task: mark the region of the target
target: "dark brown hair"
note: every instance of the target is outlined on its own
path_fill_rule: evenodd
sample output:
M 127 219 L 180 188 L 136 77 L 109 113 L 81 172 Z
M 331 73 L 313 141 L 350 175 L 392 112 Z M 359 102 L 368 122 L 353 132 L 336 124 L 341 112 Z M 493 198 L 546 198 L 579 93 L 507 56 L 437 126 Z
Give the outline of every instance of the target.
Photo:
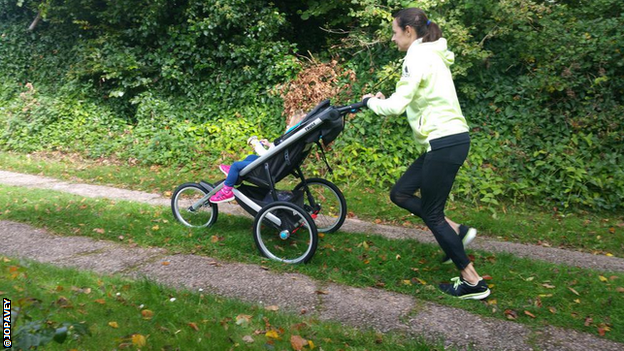
M 416 32 L 418 36 L 417 38 L 422 38 L 422 42 L 433 42 L 442 37 L 442 31 L 436 23 L 429 21 L 424 11 L 419 8 L 408 8 L 397 11 L 394 15 L 394 17 L 397 21 L 398 26 L 403 30 L 408 26 L 412 27 Z

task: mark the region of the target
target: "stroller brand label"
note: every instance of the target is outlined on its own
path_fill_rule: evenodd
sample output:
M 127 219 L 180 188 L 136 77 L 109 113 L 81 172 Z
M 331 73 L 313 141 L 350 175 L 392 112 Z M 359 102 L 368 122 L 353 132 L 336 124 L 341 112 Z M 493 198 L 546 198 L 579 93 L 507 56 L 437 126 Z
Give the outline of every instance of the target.
M 317 122 L 313 122 L 304 129 L 306 132 L 313 128 L 317 125 Z

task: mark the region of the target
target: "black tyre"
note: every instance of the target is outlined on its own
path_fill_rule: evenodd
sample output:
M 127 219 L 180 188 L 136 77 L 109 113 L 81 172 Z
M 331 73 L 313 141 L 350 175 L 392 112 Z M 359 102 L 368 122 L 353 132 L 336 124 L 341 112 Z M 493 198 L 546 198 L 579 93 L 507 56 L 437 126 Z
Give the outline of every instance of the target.
M 218 215 L 218 208 L 216 204 L 210 203 L 208 199 L 204 199 L 211 189 L 205 189 L 197 183 L 186 183 L 179 186 L 173 193 L 171 201 L 171 206 L 174 217 L 185 226 L 195 228 L 210 227 L 216 222 Z M 205 186 L 210 187 L 212 186 L 204 182 Z M 194 205 L 199 206 L 193 209 Z M 203 202 L 198 204 L 199 200 Z
M 271 259 L 289 264 L 306 263 L 311 260 L 316 250 L 318 243 L 318 234 L 314 222 L 308 213 L 300 207 L 292 203 L 283 201 L 277 201 L 267 205 L 260 210 L 255 217 L 253 232 L 255 242 L 261 254 Z M 276 224 L 271 219 L 279 218 L 280 224 Z
M 311 178 L 306 180 L 310 193 L 306 192 L 302 182 L 295 187 L 295 190 L 304 190 L 304 208 L 314 219 L 318 232 L 327 233 L 332 233 L 338 230 L 343 224 L 346 218 L 347 212 L 347 207 L 345 197 L 337 186 L 328 180 L 321 178 Z

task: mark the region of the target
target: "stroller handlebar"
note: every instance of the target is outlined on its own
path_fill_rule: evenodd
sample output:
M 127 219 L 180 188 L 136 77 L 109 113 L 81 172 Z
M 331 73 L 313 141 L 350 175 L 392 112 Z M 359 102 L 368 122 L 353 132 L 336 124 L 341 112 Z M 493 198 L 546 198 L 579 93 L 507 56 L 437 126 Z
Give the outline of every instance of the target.
M 344 106 L 339 106 L 335 107 L 341 115 L 342 114 L 351 113 L 355 113 L 362 108 L 368 106 L 366 105 L 369 98 L 365 98 L 365 99 L 359 102 L 352 104 Z

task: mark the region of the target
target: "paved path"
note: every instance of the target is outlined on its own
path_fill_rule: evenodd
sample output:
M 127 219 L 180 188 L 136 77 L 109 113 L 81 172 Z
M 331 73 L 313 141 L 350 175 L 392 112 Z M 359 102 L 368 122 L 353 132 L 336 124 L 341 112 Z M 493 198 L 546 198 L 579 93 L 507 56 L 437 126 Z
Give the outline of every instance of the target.
M 489 238 L 477 237 L 469 248 L 493 252 L 511 253 L 515 256 L 578 267 L 607 271 L 624 272 L 624 258 L 611 257 L 568 250 L 494 240 Z M 161 197 L 161 195 L 102 186 L 61 181 L 53 178 L 5 171 L 0 171 L 0 184 L 55 190 L 87 197 L 101 197 L 119 200 L 133 201 L 164 206 L 170 206 L 170 199 Z M 433 236 L 430 232 L 417 229 L 380 225 L 355 219 L 347 219 L 340 231 L 380 235 L 392 239 L 412 239 L 427 243 L 435 243 Z M 219 206 L 219 212 L 242 215 L 248 215 L 240 207 L 230 204 L 223 204 Z
M 452 345 L 461 349 L 484 350 L 596 350 L 607 351 L 624 350 L 624 344 L 609 341 L 590 334 L 549 326 L 536 330 L 518 323 L 480 316 L 455 308 L 442 306 L 405 295 L 369 288 L 364 289 L 316 281 L 302 274 L 279 274 L 265 270 L 257 265 L 221 262 L 207 256 L 171 254 L 164 249 L 131 247 L 117 243 L 76 236 L 57 236 L 24 224 L 0 220 L 0 255 L 24 258 L 56 265 L 93 271 L 102 274 L 117 274 L 132 278 L 144 277 L 169 286 L 194 290 L 201 288 L 210 293 L 253 303 L 276 305 L 282 310 L 298 313 L 303 309 L 321 319 L 337 321 L 356 327 L 371 327 L 382 332 L 397 331 L 435 341 L 443 339 L 447 346 Z M 163 265 L 164 260 L 170 264 Z

